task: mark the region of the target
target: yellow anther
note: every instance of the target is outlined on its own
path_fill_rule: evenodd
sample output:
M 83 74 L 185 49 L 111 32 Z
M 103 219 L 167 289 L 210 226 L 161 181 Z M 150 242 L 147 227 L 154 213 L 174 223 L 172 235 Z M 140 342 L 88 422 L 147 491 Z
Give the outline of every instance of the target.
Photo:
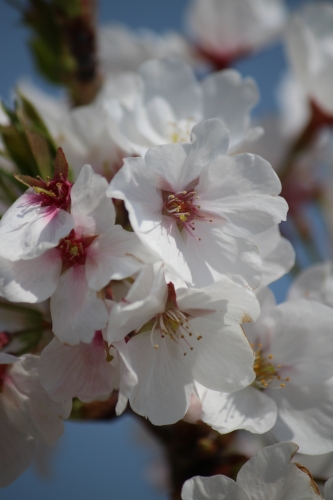
M 54 197 L 56 196 L 55 193 L 52 192 L 44 189 L 42 188 L 37 187 L 33 187 L 33 188 L 37 194 L 45 194 L 49 196 Z

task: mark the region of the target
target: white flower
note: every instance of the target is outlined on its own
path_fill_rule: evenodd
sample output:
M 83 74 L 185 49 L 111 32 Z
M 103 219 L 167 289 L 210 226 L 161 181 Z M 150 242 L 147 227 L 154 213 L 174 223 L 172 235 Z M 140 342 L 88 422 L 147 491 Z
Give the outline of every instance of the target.
M 299 447 L 290 441 L 263 448 L 245 464 L 238 473 L 236 482 L 225 476 L 202 477 L 198 476 L 186 481 L 182 490 L 182 500 L 310 500 L 317 500 L 321 498 L 319 491 L 309 472 L 299 464 L 290 462 Z M 330 496 L 325 499 L 330 500 Z
M 326 453 L 333 450 L 332 428 L 333 410 L 333 387 L 332 374 L 333 333 L 332 329 L 333 313 L 332 309 L 312 301 L 296 300 L 276 306 L 273 295 L 267 288 L 257 294 L 261 304 L 261 316 L 255 324 L 242 326 L 255 351 L 255 365 L 256 379 L 252 386 L 232 394 L 214 393 L 198 386 L 198 391 L 203 404 L 203 420 L 223 434 L 238 428 L 243 428 L 256 433 L 263 433 L 270 429 L 277 440 L 282 441 L 291 438 L 299 444 L 301 453 L 313 455 Z
M 217 390 L 234 391 L 253 382 L 253 353 L 239 324 L 244 320 L 250 321 L 259 315 L 258 305 L 254 294 L 225 278 L 209 287 L 198 290 L 185 288 L 175 289 L 172 283 L 166 284 L 163 266 L 156 264 L 143 270 L 124 299 L 111 309 L 107 339 L 111 343 L 134 331 L 136 335 L 132 336 L 126 345 L 128 349 L 128 362 L 138 377 L 138 383 L 129 394 L 129 401 L 134 411 L 149 418 L 155 425 L 173 424 L 184 416 L 188 408 L 195 380 Z
M 11 261 L 17 261 L 21 259 L 31 259 L 39 256 L 49 249 L 56 247 L 60 239 L 66 236 L 73 229 L 74 220 L 70 212 L 72 183 L 68 181 L 68 164 L 61 149 L 59 147 L 55 161 L 54 178 L 45 182 L 40 179 L 28 179 L 28 182 L 33 181 L 34 188 L 30 188 L 9 208 L 0 221 L 0 256 Z
M 183 62 L 177 59 L 170 58 L 161 61 L 157 60 L 148 61 L 140 67 L 139 73 L 141 86 L 136 99 L 131 109 L 112 100 L 105 103 L 105 107 L 110 117 L 109 126 L 110 134 L 118 143 L 121 148 L 131 154 L 144 155 L 149 147 L 171 143 L 189 142 L 191 131 L 194 125 L 206 119 L 218 117 L 222 120 L 230 133 L 229 153 L 235 151 L 245 141 L 253 141 L 262 134 L 262 128 L 250 128 L 250 111 L 258 101 L 259 95 L 255 82 L 250 78 L 242 79 L 241 75 L 235 70 L 228 70 L 210 74 L 199 83 L 192 69 Z
M 83 342 L 90 343 L 96 331 L 104 328 L 107 322 L 108 312 L 104 302 L 96 294 L 113 279 L 119 280 L 132 275 L 140 269 L 147 254 L 134 234 L 126 231 L 119 225 L 114 226 L 115 212 L 112 202 L 105 196 L 108 181 L 94 173 L 89 165 L 85 165 L 71 191 L 71 216 L 74 222 L 72 231 L 61 239 L 56 246 L 33 259 L 12 262 L 4 259 L 0 260 L 2 275 L 0 281 L 0 294 L 12 302 L 39 302 L 51 297 L 51 313 L 53 324 L 53 331 L 60 341 L 73 345 Z
M 213 64 L 219 68 L 228 66 L 234 59 L 254 50 L 265 43 L 282 30 L 286 19 L 286 11 L 282 0 L 192 0 L 188 12 L 188 25 L 198 48 Z
M 190 46 L 184 37 L 174 32 L 171 32 L 161 35 L 155 33 L 146 29 L 138 32 L 132 31 L 127 27 L 117 24 L 102 27 L 99 34 L 100 54 L 101 62 L 107 74 L 137 71 L 140 65 L 149 59 L 173 56 L 177 57 L 187 62 L 194 62 Z
M 303 9 L 292 17 L 286 35 L 287 50 L 292 67 L 298 82 L 311 99 L 325 112 L 331 116 L 333 113 L 333 97 L 331 89 L 331 84 L 333 76 L 333 7 L 331 3 L 327 2 L 318 2 L 305 5 Z
M 116 174 L 107 191 L 108 196 L 124 200 L 133 229 L 145 245 L 151 249 L 183 279 L 198 286 L 204 286 L 225 275 L 245 281 L 252 287 L 257 287 L 261 279 L 261 264 L 257 249 L 253 243 L 251 237 L 277 224 L 286 216 L 287 206 L 286 201 L 277 196 L 281 189 L 280 181 L 268 163 L 260 157 L 248 154 L 233 156 L 227 155 L 229 141 L 227 132 L 222 122 L 215 118 L 196 125 L 192 131 L 193 143 L 165 145 L 149 149 L 145 158 L 126 158 L 123 168 Z
M 38 373 L 38 364 L 39 358 L 28 354 L 18 358 L 0 352 L 0 486 L 6 486 L 18 477 L 29 465 L 32 459 L 36 441 L 42 441 L 49 445 L 53 444 L 63 433 L 63 424 L 61 419 L 69 416 L 71 409 L 71 404 L 58 403 L 51 401 L 40 383 Z
M 333 266 L 331 260 L 323 263 L 315 264 L 300 273 L 293 282 L 288 294 L 288 300 L 294 300 L 300 298 L 308 299 L 319 302 L 333 308 Z

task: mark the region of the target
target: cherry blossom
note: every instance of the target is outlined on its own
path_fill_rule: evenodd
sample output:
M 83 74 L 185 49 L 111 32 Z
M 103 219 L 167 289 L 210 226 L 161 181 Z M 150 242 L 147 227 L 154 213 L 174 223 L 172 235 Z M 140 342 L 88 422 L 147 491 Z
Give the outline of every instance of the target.
M 331 89 L 331 83 L 333 75 L 333 6 L 328 2 L 307 3 L 300 11 L 293 15 L 286 34 L 287 52 L 295 75 L 300 85 L 307 94 L 323 112 L 331 116 L 333 113 L 333 99 Z
M 54 176 L 52 180 L 32 179 L 22 175 L 21 180 L 31 186 L 26 193 L 19 197 L 3 216 L 0 222 L 0 256 L 11 261 L 17 261 L 21 259 L 31 259 L 39 256 L 47 250 L 57 246 L 60 239 L 64 237 L 73 229 L 74 219 L 70 213 L 72 184 L 68 179 L 68 164 L 60 147 L 56 155 Z
M 53 444 L 63 433 L 62 419 L 69 416 L 71 409 L 71 404 L 56 403 L 50 400 L 40 383 L 38 373 L 38 357 L 28 354 L 20 358 L 0 352 L 0 430 L 1 436 L 0 443 L 0 487 L 6 486 L 16 479 L 30 464 L 33 456 L 36 441 L 42 441 L 49 445 Z
M 333 390 L 331 354 L 333 349 L 332 330 L 333 311 L 324 305 L 299 299 L 276 306 L 272 293 L 267 288 L 257 294 L 261 304 L 261 317 L 252 325 L 243 325 L 246 334 L 253 346 L 255 357 L 254 367 L 256 378 L 252 386 L 232 394 L 215 393 L 197 385 L 197 390 L 203 405 L 202 419 L 221 433 L 229 432 L 238 428 L 243 428 L 256 433 L 262 433 L 271 430 L 276 439 L 282 441 L 291 437 L 299 444 L 301 453 L 313 455 L 326 453 L 333 450 L 331 426 L 333 411 Z M 320 371 L 316 368 L 320 362 Z
M 163 265 L 158 263 L 147 267 L 141 273 L 125 298 L 111 309 L 107 338 L 110 343 L 117 341 L 133 331 L 137 333 L 127 342 L 128 354 L 128 362 L 138 377 L 138 383 L 129 393 L 129 401 L 134 411 L 149 418 L 154 424 L 159 425 L 174 423 L 185 415 L 189 405 L 194 382 L 196 380 L 215 390 L 224 387 L 228 393 L 252 383 L 254 375 L 252 370 L 253 354 L 240 326 L 243 320 L 251 321 L 259 315 L 258 305 L 254 294 L 225 278 L 209 287 L 198 290 L 185 288 L 176 289 L 172 283 L 166 284 Z
M 297 444 L 290 442 L 285 442 L 264 448 L 249 460 L 239 471 L 236 482 L 225 476 L 202 477 L 198 476 L 186 481 L 182 490 L 182 500 L 262 500 L 266 499 L 273 500 L 317 500 L 321 498 L 319 491 L 308 470 L 296 463 L 290 463 L 298 448 Z M 326 483 L 327 493 L 330 484 Z M 331 500 L 328 495 L 325 500 Z
M 105 100 L 105 107 L 110 117 L 109 128 L 110 134 L 118 143 L 121 148 L 131 154 L 137 154 L 144 156 L 148 148 L 157 145 L 172 143 L 189 142 L 191 131 L 194 125 L 206 119 L 218 117 L 223 121 L 230 133 L 229 152 L 233 152 L 245 141 L 252 142 L 262 134 L 262 128 L 250 128 L 250 112 L 257 102 L 259 97 L 258 89 L 253 79 L 249 78 L 242 79 L 241 75 L 235 70 L 229 70 L 211 74 L 199 82 L 191 68 L 182 61 L 172 58 L 162 60 L 151 60 L 141 66 L 139 72 L 141 86 L 133 106 L 129 109 L 121 103 Z
M 71 216 L 74 220 L 73 229 L 59 241 L 56 247 L 46 251 L 35 259 L 12 261 L 1 259 L 2 274 L 0 285 L 0 294 L 12 302 L 39 302 L 51 297 L 51 313 L 53 324 L 53 331 L 60 341 L 73 345 L 83 342 L 90 343 L 96 330 L 102 330 L 107 324 L 108 312 L 105 303 L 96 293 L 107 285 L 111 279 L 122 279 L 135 273 L 141 268 L 148 253 L 141 246 L 139 241 L 134 234 L 126 231 L 121 227 L 113 224 L 115 220 L 115 212 L 112 202 L 105 196 L 107 181 L 98 174 L 94 174 L 90 166 L 85 165 L 71 191 Z
M 259 255 L 251 237 L 279 223 L 286 216 L 287 206 L 284 200 L 277 196 L 281 188 L 280 182 L 269 164 L 259 156 L 245 154 L 234 156 L 227 155 L 229 141 L 227 131 L 219 119 L 211 119 L 194 126 L 192 133 L 193 143 L 167 145 L 151 148 L 144 158 L 126 158 L 123 168 L 116 174 L 107 191 L 108 196 L 124 200 L 132 227 L 143 243 L 157 254 L 174 272 L 187 282 L 203 287 L 225 275 L 247 282 L 251 287 L 257 287 L 261 279 L 261 264 Z
M 189 29 L 200 52 L 205 57 L 217 68 L 223 68 L 229 66 L 234 59 L 243 56 L 264 44 L 281 31 L 286 20 L 286 10 L 281 0 L 192 0 L 188 10 L 188 21 Z
M 192 54 L 190 44 L 179 34 L 175 32 L 170 32 L 160 35 L 146 29 L 136 32 L 120 24 L 111 24 L 103 27 L 100 31 L 99 36 L 101 61 L 105 70 L 108 75 L 118 73 L 137 71 L 140 65 L 149 59 L 162 58 L 172 56 L 177 57 L 184 61 L 194 63 L 194 55 Z
M 319 302 L 333 308 L 333 270 L 331 261 L 327 261 L 327 262 L 315 264 L 299 274 L 293 282 L 288 294 L 288 300 L 294 300 L 300 298 L 308 299 Z

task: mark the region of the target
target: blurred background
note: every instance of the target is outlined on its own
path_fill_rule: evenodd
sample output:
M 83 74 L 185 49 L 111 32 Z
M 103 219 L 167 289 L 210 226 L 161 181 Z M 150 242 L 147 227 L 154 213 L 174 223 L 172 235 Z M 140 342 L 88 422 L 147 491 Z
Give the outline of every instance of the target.
M 40 449 L 34 464 L 9 487 L 0 491 L 0 500 L 17 500 L 33 496 L 34 500 L 48 499 L 49 500 L 89 500 L 97 495 L 99 500 L 115 499 L 126 500 L 162 500 L 168 498 L 162 489 L 167 480 L 167 472 L 164 466 L 161 451 L 150 437 L 145 433 L 136 419 L 126 415 L 110 423 L 84 423 L 66 422 L 65 433 L 54 450 Z M 16 83 L 23 78 L 28 78 L 45 90 L 55 95 L 59 94 L 59 89 L 48 84 L 36 73 L 26 42 L 29 33 L 20 23 L 19 15 L 7 1 L 0 0 L 0 96 L 8 102 L 12 99 L 13 89 Z M 99 20 L 101 24 L 117 22 L 136 28 L 146 27 L 160 33 L 171 30 L 184 32 L 184 13 L 188 0 L 123 0 L 119 2 L 99 0 Z M 234 65 L 245 76 L 251 76 L 257 81 L 261 94 L 261 100 L 254 112 L 255 117 L 274 113 L 277 108 L 276 89 L 286 67 L 284 52 L 282 43 L 276 42 L 264 50 Z M 283 300 L 289 281 L 288 275 L 275 283 L 272 287 L 279 302 Z M 307 0 L 287 0 L 287 4 L 292 9 L 302 6 Z

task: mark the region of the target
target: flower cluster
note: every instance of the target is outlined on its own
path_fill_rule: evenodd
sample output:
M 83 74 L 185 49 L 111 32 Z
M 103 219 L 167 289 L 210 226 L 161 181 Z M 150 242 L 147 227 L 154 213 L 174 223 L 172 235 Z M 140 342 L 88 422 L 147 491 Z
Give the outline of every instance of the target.
M 310 5 L 290 20 L 286 42 L 304 106 L 301 115 L 311 121 L 292 148 L 282 133 L 279 138 L 288 158 L 281 170 L 260 155 L 264 129 L 251 121 L 251 112 L 260 97 L 256 83 L 233 69 L 223 69 L 235 59 L 253 51 L 282 30 L 288 15 L 280 0 L 193 0 L 187 15 L 195 47 L 192 51 L 180 36 L 169 34 L 163 41 L 145 33 L 140 42 L 123 28 L 113 27 L 101 34 L 101 49 L 106 79 L 93 103 L 73 109 L 64 102 L 58 105 L 23 84 L 23 111 L 8 112 L 7 123 L 2 125 L 4 146 L 16 178 L 25 191 L 15 186 L 13 203 L 5 199 L 6 210 L 0 222 L 0 448 L 0 486 L 7 486 L 29 466 L 37 442 L 54 443 L 63 432 L 62 420 L 70 416 L 74 397 L 83 403 L 116 399 L 115 411 L 118 416 L 128 408 L 157 426 L 176 424 L 181 420 L 204 423 L 222 436 L 242 428 L 258 435 L 269 432 L 276 444 L 259 452 L 240 470 L 236 482 L 226 476 L 196 477 L 183 484 L 182 500 L 220 499 L 318 499 L 320 494 L 308 471 L 290 460 L 299 448 L 301 454 L 316 455 L 333 452 L 333 311 L 332 262 L 320 264 L 303 273 L 295 280 L 284 303 L 277 305 L 269 285 L 290 271 L 296 261 L 293 246 L 280 234 L 279 223 L 286 220 L 289 201 L 294 224 L 308 244 L 306 228 L 300 221 L 300 206 L 304 199 L 295 188 L 292 166 L 306 163 L 301 156 L 309 145 L 318 148 L 317 131 L 333 123 L 332 65 L 332 6 L 324 3 Z M 23 135 L 40 170 L 23 171 L 6 137 L 9 132 Z M 199 80 L 194 68 L 203 62 L 218 70 Z M 333 499 L 332 481 L 327 481 L 326 500 Z M 110 43 L 128 54 L 107 53 Z

